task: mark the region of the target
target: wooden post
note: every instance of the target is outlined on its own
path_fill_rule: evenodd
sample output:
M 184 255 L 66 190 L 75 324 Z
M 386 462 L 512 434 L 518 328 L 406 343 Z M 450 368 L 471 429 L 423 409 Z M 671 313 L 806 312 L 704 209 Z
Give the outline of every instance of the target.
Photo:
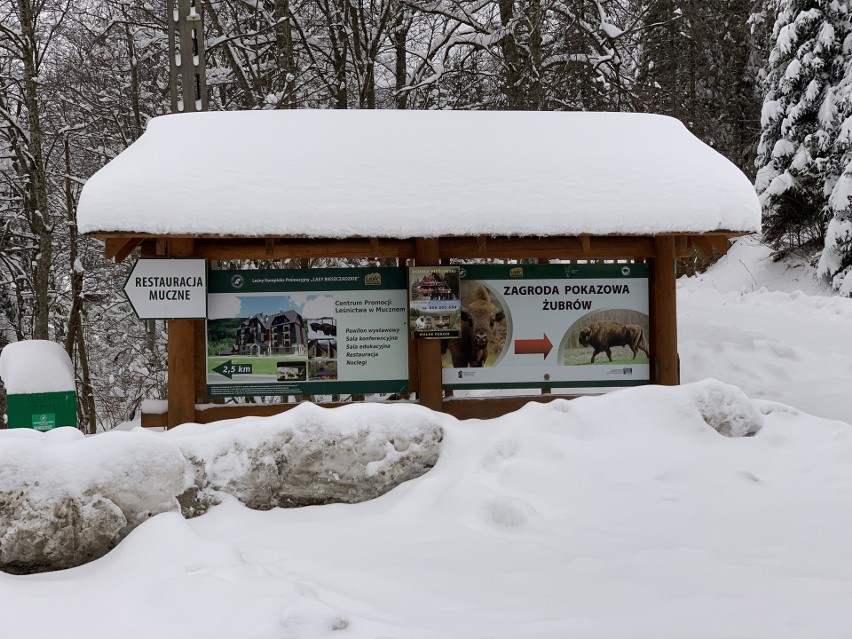
M 197 403 L 206 403 L 209 401 L 207 397 L 207 390 L 206 359 L 207 345 L 205 325 L 205 321 L 193 320 L 194 348 L 195 359 L 193 372 L 194 384 L 194 396 Z M 224 398 L 215 398 L 212 403 L 216 403 Z
M 168 328 L 168 427 L 172 428 L 182 423 L 195 421 L 195 398 L 196 320 L 169 320 Z M 194 239 L 168 239 L 167 256 L 174 257 L 191 257 L 193 253 Z
M 663 385 L 676 385 L 680 383 L 679 364 L 677 349 L 676 282 L 675 273 L 675 238 L 671 236 L 657 236 L 655 240 L 655 256 L 652 273 L 652 305 L 651 309 L 653 320 L 652 337 L 654 345 L 655 358 L 652 364 L 656 369 L 656 375 L 652 374 L 652 379 Z
M 417 359 L 419 370 L 419 395 L 420 404 L 436 411 L 441 411 L 443 407 L 442 384 L 441 340 L 434 340 L 422 339 L 416 341 Z M 439 245 L 439 238 L 417 238 L 415 244 L 415 265 L 420 266 L 438 266 L 440 262 Z

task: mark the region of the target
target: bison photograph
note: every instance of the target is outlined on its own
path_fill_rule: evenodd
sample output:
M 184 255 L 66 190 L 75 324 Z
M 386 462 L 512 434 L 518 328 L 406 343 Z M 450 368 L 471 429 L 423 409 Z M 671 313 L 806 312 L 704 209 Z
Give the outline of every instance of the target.
M 578 337 L 579 344 L 584 347 L 592 347 L 591 363 L 594 363 L 597 355 L 604 351 L 611 363 L 613 359 L 611 349 L 620 346 L 630 348 L 635 361 L 639 350 L 643 351 L 646 357 L 650 357 L 645 333 L 642 327 L 634 324 L 624 324 L 612 321 L 599 321 L 590 324 L 580 330 Z
M 491 293 L 482 283 L 475 281 L 461 281 L 461 338 L 442 341 L 442 354 L 449 350 L 453 368 L 480 367 L 487 366 L 486 361 L 490 353 L 499 354 L 505 344 L 505 331 L 506 323 L 504 310 L 492 297 Z

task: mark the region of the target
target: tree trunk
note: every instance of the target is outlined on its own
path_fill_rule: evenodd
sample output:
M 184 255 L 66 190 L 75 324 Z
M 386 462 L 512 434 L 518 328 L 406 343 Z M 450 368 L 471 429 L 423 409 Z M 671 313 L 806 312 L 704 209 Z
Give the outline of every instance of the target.
M 543 16 L 541 0 L 530 0 L 528 17 L 529 23 L 529 50 L 531 73 L 527 108 L 534 110 L 542 110 L 544 106 L 544 100 L 541 74 L 542 52 L 542 35 L 541 31 Z
M 78 398 L 78 406 L 80 419 L 80 423 L 87 434 L 95 434 L 97 431 L 97 419 L 96 408 L 89 366 L 87 349 L 82 328 L 77 331 L 78 360 L 80 365 L 81 379 L 80 395 Z
M 279 72 L 284 76 L 283 88 L 284 87 L 282 99 L 278 103 L 280 108 L 295 108 L 295 92 L 296 68 L 290 18 L 290 5 L 289 0 L 275 0 L 273 18 L 275 22 L 276 48 L 276 59 Z
M 24 203 L 29 220 L 30 228 L 37 242 L 37 251 L 34 257 L 33 298 L 33 322 L 32 337 L 36 339 L 49 339 L 50 276 L 52 256 L 50 213 L 48 201 L 45 162 L 44 157 L 37 82 L 38 72 L 35 27 L 35 18 L 30 0 L 18 0 L 18 8 L 20 13 L 22 42 L 21 56 L 24 69 L 23 91 L 27 112 L 29 140 L 29 169 L 28 196 Z
M 72 357 L 77 333 L 81 328 L 83 271 L 77 268 L 78 254 L 78 235 L 76 219 L 76 210 L 71 179 L 71 166 L 70 147 L 68 138 L 66 135 L 63 140 L 63 146 L 66 176 L 65 181 L 65 195 L 69 236 L 69 266 L 71 289 L 71 309 L 69 313 L 65 343 L 65 349 L 69 356 Z
M 526 106 L 524 98 L 522 73 L 523 61 L 521 50 L 515 39 L 514 30 L 511 31 L 501 39 L 500 46 L 503 56 L 506 108 L 510 110 L 523 110 Z M 514 22 L 514 0 L 498 0 L 501 24 L 504 29 Z
M 143 134 L 143 126 L 140 105 L 140 84 L 138 66 L 138 61 L 136 53 L 135 46 L 129 24 L 125 24 L 125 33 L 128 57 L 130 68 L 130 90 L 131 106 L 133 113 L 133 140 L 137 139 Z
M 400 10 L 396 21 L 393 27 L 392 37 L 395 56 L 395 104 L 396 108 L 402 110 L 407 108 L 408 100 L 408 95 L 401 90 L 407 85 L 407 38 L 411 23 L 406 21 L 406 16 L 404 11 Z
M 240 89 L 243 93 L 243 107 L 252 109 L 258 106 L 252 89 L 239 62 L 234 54 L 231 42 L 227 42 L 222 45 L 225 57 L 228 64 Z M 213 3 L 208 0 L 204 0 L 203 4 L 205 15 L 209 17 L 211 25 L 220 36 L 228 35 L 224 32 L 219 20 L 217 11 Z M 213 34 L 208 33 L 210 38 Z

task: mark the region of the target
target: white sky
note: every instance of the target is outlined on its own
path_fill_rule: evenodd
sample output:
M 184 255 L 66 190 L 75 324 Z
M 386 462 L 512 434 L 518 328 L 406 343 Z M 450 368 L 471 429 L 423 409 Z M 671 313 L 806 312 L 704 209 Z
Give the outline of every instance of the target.
M 846 639 L 852 626 L 852 432 L 848 382 L 852 376 L 852 344 L 848 338 L 852 300 L 824 296 L 804 265 L 772 263 L 763 247 L 742 242 L 707 275 L 679 283 L 680 356 L 686 381 L 709 376 L 740 385 L 752 399 L 707 382 L 675 388 L 643 387 L 547 406 L 532 406 L 501 419 L 460 423 L 443 416 L 445 435 L 439 464 L 425 475 L 370 503 L 252 512 L 231 499 L 197 520 L 164 513 L 141 525 L 108 556 L 89 565 L 59 573 L 20 577 L 0 574 L 0 636 L 18 639 L 53 637 L 97 639 L 171 637 L 208 639 L 267 638 L 525 639 L 642 637 L 667 638 Z M 78 478 L 100 466 L 117 478 L 124 462 L 134 469 L 127 482 L 137 482 L 147 453 L 179 442 L 202 451 L 227 438 L 252 440 L 250 419 L 235 425 L 182 427 L 168 433 L 118 433 L 86 439 L 77 434 L 0 431 L 0 488 L 12 480 L 3 468 L 43 469 L 54 486 L 65 485 L 61 471 Z M 727 439 L 710 430 L 698 414 L 696 397 L 715 396 L 720 412 L 763 412 L 763 429 L 753 438 Z M 415 425 L 425 413 L 413 406 L 361 410 L 363 423 Z M 268 419 L 347 429 L 318 410 Z
M 659 115 L 620 113 L 296 110 L 181 114 L 154 118 L 141 138 L 88 181 L 79 200 L 78 221 L 82 232 L 194 233 L 325 237 L 365 236 L 402 237 L 453 235 L 648 234 L 673 231 L 758 231 L 761 208 L 749 180 L 730 162 L 689 133 L 679 121 Z

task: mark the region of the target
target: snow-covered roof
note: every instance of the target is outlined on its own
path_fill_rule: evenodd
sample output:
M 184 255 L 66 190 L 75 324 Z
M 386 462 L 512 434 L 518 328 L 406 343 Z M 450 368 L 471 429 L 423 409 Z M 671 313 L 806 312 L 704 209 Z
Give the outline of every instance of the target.
M 79 201 L 78 220 L 82 232 L 307 237 L 336 238 L 350 236 L 401 238 L 476 235 L 654 234 L 670 232 L 757 231 L 760 225 L 760 205 L 751 183 L 732 163 L 696 138 L 675 118 L 647 114 L 552 112 L 391 111 L 284 111 L 218 112 L 170 115 L 152 119 L 144 136 L 87 181 Z

